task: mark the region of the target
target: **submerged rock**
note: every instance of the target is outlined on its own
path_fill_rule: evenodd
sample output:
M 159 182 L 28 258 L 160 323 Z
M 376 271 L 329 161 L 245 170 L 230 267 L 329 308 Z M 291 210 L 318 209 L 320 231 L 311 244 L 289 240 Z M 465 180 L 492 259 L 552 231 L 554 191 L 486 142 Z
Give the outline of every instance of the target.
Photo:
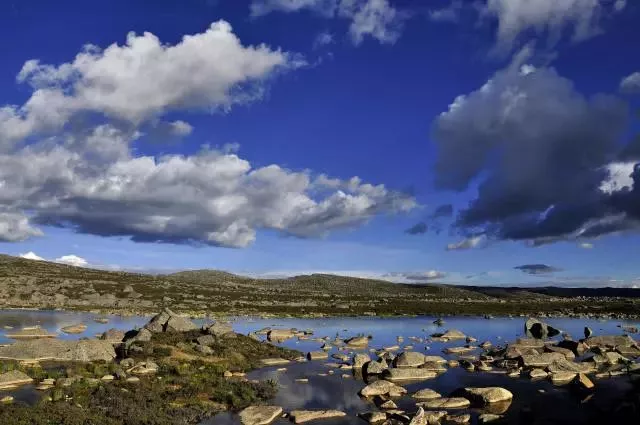
M 81 323 L 77 324 L 68 326 L 61 328 L 61 331 L 68 334 L 80 334 L 86 331 L 87 327 L 85 324 Z
M 244 425 L 268 425 L 283 414 L 283 409 L 278 406 L 251 406 L 246 408 L 239 413 L 240 422 Z

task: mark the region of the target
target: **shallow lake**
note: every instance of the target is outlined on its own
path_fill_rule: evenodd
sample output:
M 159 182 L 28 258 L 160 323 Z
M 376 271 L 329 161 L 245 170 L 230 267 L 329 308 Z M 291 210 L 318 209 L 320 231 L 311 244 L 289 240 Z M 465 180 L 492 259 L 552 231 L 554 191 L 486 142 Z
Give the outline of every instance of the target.
M 433 324 L 434 317 L 423 316 L 414 318 L 369 318 L 283 319 L 231 318 L 234 331 L 246 334 L 266 327 L 308 329 L 313 331 L 313 337 L 345 338 L 357 335 L 372 335 L 369 348 L 380 348 L 397 344 L 402 347 L 412 345 L 414 351 L 451 358 L 456 357 L 443 354 L 442 350 L 447 347 L 463 345 L 465 341 L 416 343 L 408 337 L 426 338 L 431 334 L 449 329 L 457 329 L 481 341 L 489 341 L 496 345 L 503 345 L 523 336 L 525 318 L 492 318 L 454 317 L 446 318 L 442 328 Z M 424 388 L 430 388 L 446 396 L 462 386 L 500 386 L 514 392 L 514 399 L 506 412 L 508 423 L 588 424 L 602 421 L 597 412 L 607 411 L 618 403 L 621 395 L 632 388 L 627 377 L 596 380 L 596 390 L 585 403 L 585 396 L 562 386 L 554 386 L 548 380 L 532 381 L 527 378 L 510 378 L 505 375 L 491 372 L 468 372 L 461 368 L 452 368 L 435 379 L 404 385 L 411 393 Z M 365 424 L 356 414 L 374 409 L 373 405 L 357 395 L 366 383 L 352 375 L 352 371 L 327 367 L 327 360 L 286 364 L 286 371 L 277 371 L 278 367 L 265 368 L 249 373 L 248 379 L 273 379 L 279 383 L 280 389 L 272 404 L 282 406 L 284 410 L 320 408 L 344 410 L 348 416 L 335 420 L 325 420 L 317 422 L 328 425 L 341 424 Z M 145 324 L 149 318 L 141 317 L 100 316 L 88 313 L 8 310 L 0 312 L 0 327 L 9 326 L 16 328 L 38 325 L 65 338 L 91 337 L 110 328 L 128 330 Z M 639 326 L 637 322 L 603 321 L 584 319 L 549 318 L 546 322 L 577 339 L 583 336 L 584 326 L 589 326 L 595 335 L 622 334 L 621 325 Z M 320 350 L 323 343 L 316 341 L 299 341 L 294 338 L 281 344 L 304 352 Z M 207 425 L 239 423 L 236 414 L 221 414 L 203 423 Z M 89 328 L 81 335 L 67 335 L 60 332 L 60 328 L 80 322 L 85 323 Z M 415 411 L 415 404 L 409 396 L 396 401 L 400 409 Z M 33 392 L 27 386 L 11 393 L 18 399 L 28 399 Z M 472 413 L 474 424 L 479 413 L 488 412 L 469 408 L 454 413 Z M 105 324 L 93 322 L 94 317 L 108 317 L 110 322 Z M 629 418 L 630 423 L 640 423 L 640 416 Z M 349 354 L 334 347 L 329 351 L 329 355 L 339 352 Z M 12 342 L 0 334 L 0 343 Z M 299 378 L 308 378 L 308 383 L 295 382 Z M 282 418 L 275 423 L 290 423 Z M 404 337 L 404 342 L 398 343 L 398 336 Z

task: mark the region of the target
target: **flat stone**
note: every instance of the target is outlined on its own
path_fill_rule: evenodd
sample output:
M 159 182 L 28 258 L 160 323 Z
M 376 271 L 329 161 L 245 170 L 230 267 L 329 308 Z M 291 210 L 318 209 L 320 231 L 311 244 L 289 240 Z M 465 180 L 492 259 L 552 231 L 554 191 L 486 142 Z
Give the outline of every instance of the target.
M 350 347 L 367 347 L 369 343 L 369 339 L 364 336 L 360 336 L 362 337 L 355 337 L 345 340 L 346 345 Z
M 400 381 L 423 380 L 432 379 L 436 377 L 437 373 L 429 370 L 417 368 L 396 368 L 392 369 L 388 369 L 382 373 L 383 378 L 389 381 Z
M 568 372 L 560 371 L 558 372 L 554 372 L 549 375 L 551 380 L 553 384 L 557 385 L 561 385 L 570 383 L 576 376 L 576 372 Z
M 87 326 L 86 325 L 81 323 L 82 324 L 77 324 L 68 326 L 61 328 L 61 331 L 68 334 L 80 334 L 85 332 L 87 328 Z
M 19 340 L 26 339 L 52 338 L 57 337 L 57 334 L 50 333 L 46 330 L 37 326 L 35 327 L 26 327 L 22 329 L 15 332 L 4 334 L 7 338 Z
M 513 394 L 509 391 L 501 387 L 466 387 L 461 390 L 461 394 L 466 398 L 475 402 L 483 405 L 500 402 L 508 401 L 513 399 Z
M 249 406 L 239 413 L 240 422 L 244 425 L 267 425 L 269 424 L 282 415 L 283 411 L 282 407 L 276 406 Z
M 566 360 L 567 359 L 560 359 L 551 363 L 547 368 L 548 371 L 552 373 L 564 372 L 583 373 L 589 373 L 595 370 L 594 366 L 591 364 L 586 362 L 578 363 Z
M 553 345 L 548 345 L 544 348 L 549 352 L 556 352 L 562 354 L 568 360 L 574 360 L 575 356 L 574 352 L 569 349 Z
M 328 359 L 328 353 L 323 351 L 315 351 L 313 352 L 309 352 L 307 355 L 307 359 L 310 360 L 319 360 Z
M 385 421 L 387 418 L 387 414 L 383 412 L 379 412 L 375 411 L 373 412 L 369 412 L 359 413 L 358 416 L 367 422 L 371 424 L 379 423 Z
M 529 373 L 530 378 L 533 379 L 539 379 L 547 377 L 548 373 L 541 369 L 532 369 Z
M 365 397 L 371 397 L 375 396 L 386 395 L 393 391 L 403 393 L 401 394 L 406 394 L 407 390 L 391 382 L 384 380 L 378 380 L 368 385 L 361 390 L 360 394 Z
M 602 336 L 593 336 L 586 339 L 584 341 L 585 344 L 590 347 L 609 347 L 614 348 L 620 346 L 626 347 L 635 346 L 636 342 L 628 335 L 604 335 Z
M 285 359 L 281 358 L 264 358 L 266 359 L 261 359 L 260 362 L 265 366 L 273 366 L 278 365 L 289 364 L 290 360 Z
M 442 398 L 427 400 L 422 402 L 418 402 L 417 405 L 424 408 L 433 410 L 438 409 L 447 409 L 464 408 L 469 407 L 471 403 L 468 399 L 461 397 L 448 397 L 446 398 Z
M 443 351 L 449 354 L 461 354 L 471 352 L 477 349 L 478 347 L 473 346 L 465 347 L 467 346 L 463 346 L 459 347 L 448 347 Z
M 447 330 L 444 334 L 440 335 L 443 338 L 445 338 L 450 340 L 455 339 L 466 339 L 467 337 L 464 333 L 460 331 L 455 329 L 450 329 L 452 330 Z
M 462 414 L 458 415 L 449 415 L 445 416 L 444 420 L 445 424 L 465 424 L 470 422 L 471 420 L 471 415 L 469 414 Z
M 502 416 L 496 414 L 487 413 L 479 415 L 478 420 L 479 424 L 484 424 L 494 422 L 499 420 L 502 419 Z
M 521 357 L 523 365 L 526 367 L 547 367 L 552 363 L 556 361 L 567 361 L 564 355 L 559 353 L 551 352 L 549 353 L 544 353 L 536 355 L 524 355 Z
M 431 389 L 423 389 L 418 391 L 412 395 L 413 398 L 419 401 L 431 400 L 432 399 L 442 398 L 441 394 Z
M 316 420 L 321 419 L 327 419 L 347 416 L 345 412 L 337 410 L 295 410 L 290 413 L 290 417 L 293 422 L 297 424 Z
M 0 347 L 0 359 L 16 360 L 29 362 L 50 360 L 61 361 L 77 361 L 82 362 L 101 361 L 105 361 L 109 362 L 116 358 L 116 354 L 113 346 L 109 341 L 83 339 L 77 340 L 35 339 L 20 340 L 8 346 Z
M 593 383 L 585 374 L 580 373 L 575 377 L 574 382 L 577 386 L 587 389 L 593 389 L 595 385 Z

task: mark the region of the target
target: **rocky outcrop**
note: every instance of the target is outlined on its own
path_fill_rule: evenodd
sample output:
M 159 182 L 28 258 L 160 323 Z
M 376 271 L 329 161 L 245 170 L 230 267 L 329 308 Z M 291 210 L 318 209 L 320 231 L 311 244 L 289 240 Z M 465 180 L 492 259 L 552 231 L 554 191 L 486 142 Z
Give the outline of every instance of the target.
M 203 331 L 217 338 L 224 337 L 222 336 L 228 335 L 234 332 L 232 327 L 230 324 L 218 321 L 208 325 L 202 327 Z
M 278 406 L 250 406 L 241 411 L 239 414 L 240 421 L 242 425 L 268 425 L 283 414 L 283 409 Z
M 103 333 L 100 337 L 101 340 L 104 340 L 109 342 L 113 344 L 120 343 L 122 342 L 126 334 L 122 331 L 114 328 L 112 328 Z
M 0 359 L 6 359 L 22 361 L 43 361 L 47 360 L 88 362 L 95 361 L 111 361 L 117 356 L 113 346 L 109 341 L 95 340 L 77 340 L 73 341 L 59 340 L 34 339 L 30 340 L 19 341 L 8 346 L 0 347 Z
M 525 322 L 524 329 L 526 334 L 530 337 L 538 339 L 543 339 L 552 337 L 557 335 L 561 332 L 559 330 L 545 323 L 534 318 L 530 318 Z

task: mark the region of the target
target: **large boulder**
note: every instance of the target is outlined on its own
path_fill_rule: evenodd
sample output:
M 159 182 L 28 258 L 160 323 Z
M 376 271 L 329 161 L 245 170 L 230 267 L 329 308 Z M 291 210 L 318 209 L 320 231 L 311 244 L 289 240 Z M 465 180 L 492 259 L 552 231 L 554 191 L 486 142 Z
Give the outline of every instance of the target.
M 165 308 L 162 312 L 155 316 L 145 325 L 145 329 L 153 333 L 168 332 L 184 332 L 199 329 L 190 319 L 178 315 L 167 308 Z
M 549 325 L 534 318 L 529 318 L 525 323 L 524 329 L 527 336 L 534 338 L 541 339 L 549 338 L 557 335 L 561 332 L 559 330 Z
M 16 360 L 21 361 L 44 361 L 48 360 L 57 361 L 76 361 L 81 362 L 104 361 L 111 362 L 116 356 L 115 349 L 109 341 L 97 340 L 57 340 L 35 339 L 33 340 L 23 340 L 4 347 L 0 347 L 0 359 Z
M 353 337 L 346 340 L 345 341 L 346 345 L 351 348 L 363 348 L 368 346 L 369 342 L 369 338 L 365 336 L 359 336 L 357 337 Z
M 419 367 L 425 363 L 425 355 L 421 353 L 417 352 L 409 351 L 405 351 L 397 356 L 394 360 L 394 364 L 396 368 Z
M 406 394 L 407 390 L 391 382 L 384 380 L 378 380 L 364 387 L 359 393 L 364 397 L 371 397 L 378 396 L 387 395 L 391 393 L 401 393 Z
M 114 328 L 112 328 L 103 333 L 100 337 L 101 340 L 104 340 L 109 342 L 113 344 L 117 344 L 122 342 L 126 334 L 122 331 Z
M 267 337 L 269 341 L 277 342 L 281 342 L 294 337 L 296 335 L 296 331 L 293 329 L 273 329 L 267 332 Z
M 433 399 L 442 398 L 441 394 L 431 389 L 422 389 L 413 394 L 412 396 L 415 400 L 420 401 L 424 401 Z
M 227 323 L 221 322 L 218 321 L 203 327 L 203 331 L 218 338 L 228 334 L 233 333 L 233 329 L 231 325 Z
M 388 369 L 388 365 L 384 359 L 379 360 L 381 361 L 371 361 L 366 363 L 364 367 L 364 371 L 366 375 L 377 375 L 382 373 Z
M 365 364 L 371 361 L 370 355 L 361 353 L 358 353 L 354 355 L 353 360 L 353 368 L 357 370 L 362 370 Z
M 547 371 L 554 373 L 564 372 L 579 373 L 589 373 L 595 371 L 594 365 L 587 362 L 578 363 L 566 360 L 567 359 L 557 359 L 547 366 Z
M 283 412 L 282 408 L 278 406 L 249 406 L 239 413 L 240 422 L 244 425 L 267 425 L 274 421 L 276 418 L 280 417 Z
M 509 391 L 501 387 L 467 387 L 458 391 L 460 395 L 478 404 L 483 405 L 501 402 L 508 401 L 513 399 L 513 394 Z

